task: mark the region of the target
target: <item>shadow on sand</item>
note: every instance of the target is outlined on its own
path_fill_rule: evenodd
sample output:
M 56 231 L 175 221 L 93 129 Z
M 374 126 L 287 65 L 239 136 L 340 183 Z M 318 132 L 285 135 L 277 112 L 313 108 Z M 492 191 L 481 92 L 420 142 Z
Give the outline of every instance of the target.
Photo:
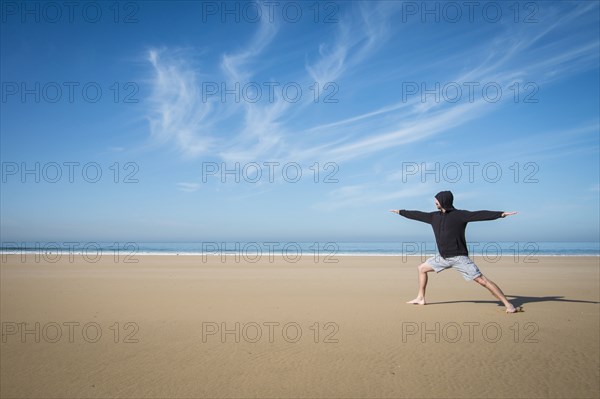
M 566 299 L 562 296 L 550 296 L 538 297 L 526 296 L 506 295 L 509 301 L 516 307 L 520 307 L 526 304 L 532 303 L 543 302 L 556 302 L 579 303 L 600 304 L 600 302 L 595 301 L 591 301 L 572 299 Z M 427 302 L 427 305 L 451 304 L 456 303 L 476 303 L 497 304 L 500 302 L 497 300 L 460 300 L 456 301 L 430 302 Z

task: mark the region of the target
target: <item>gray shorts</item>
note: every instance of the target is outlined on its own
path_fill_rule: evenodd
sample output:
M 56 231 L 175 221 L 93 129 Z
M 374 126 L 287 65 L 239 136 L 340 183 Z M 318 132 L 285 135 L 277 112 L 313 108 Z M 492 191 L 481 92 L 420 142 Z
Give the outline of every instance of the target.
M 425 262 L 433 268 L 436 273 L 438 273 L 448 268 L 453 268 L 459 271 L 463 276 L 466 281 L 470 281 L 482 275 L 480 271 L 473 261 L 467 256 L 459 256 L 444 258 L 438 254 L 438 255 L 428 258 Z

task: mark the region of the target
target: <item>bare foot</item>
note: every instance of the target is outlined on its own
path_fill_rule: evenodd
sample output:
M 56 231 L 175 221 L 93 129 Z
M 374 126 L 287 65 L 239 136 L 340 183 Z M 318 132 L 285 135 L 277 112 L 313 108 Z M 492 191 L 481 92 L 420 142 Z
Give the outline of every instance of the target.
M 418 297 L 413 300 L 406 302 L 408 304 L 423 305 L 427 304 L 426 303 L 425 299 L 421 297 Z

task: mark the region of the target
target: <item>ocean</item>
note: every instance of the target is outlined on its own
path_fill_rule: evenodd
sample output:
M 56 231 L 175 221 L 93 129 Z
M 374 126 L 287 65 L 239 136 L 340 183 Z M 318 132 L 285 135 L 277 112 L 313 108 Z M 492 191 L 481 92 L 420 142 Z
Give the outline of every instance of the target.
M 61 254 L 77 255 L 112 254 L 125 256 L 144 255 L 198 255 L 213 256 L 236 255 L 251 258 L 263 256 L 281 256 L 292 258 L 299 256 L 329 257 L 340 256 L 423 256 L 436 254 L 435 243 L 430 241 L 352 242 L 332 242 L 254 241 L 235 242 L 217 241 L 183 242 L 83 242 L 64 241 L 66 242 L 2 242 L 0 254 L 42 255 Z M 525 259 L 537 256 L 600 256 L 600 245 L 599 241 L 583 242 L 542 242 L 530 241 L 476 242 L 470 241 L 468 245 L 470 255 L 491 258 L 503 256 L 521 257 Z

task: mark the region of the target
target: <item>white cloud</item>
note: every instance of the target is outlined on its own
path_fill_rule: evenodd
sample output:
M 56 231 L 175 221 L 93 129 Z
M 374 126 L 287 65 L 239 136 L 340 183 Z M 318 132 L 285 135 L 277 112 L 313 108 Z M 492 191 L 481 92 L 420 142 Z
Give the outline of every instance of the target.
M 212 111 L 212 105 L 208 103 L 203 103 L 197 81 L 197 73 L 183 57 L 177 57 L 167 51 L 151 50 L 148 55 L 148 59 L 154 68 L 155 76 L 152 82 L 152 94 L 150 100 L 153 109 L 149 116 L 151 135 L 158 143 L 174 143 L 185 157 L 194 157 L 204 154 L 210 150 L 215 141 L 211 134 L 211 125 L 208 119 Z
M 194 192 L 199 190 L 200 188 L 200 184 L 196 183 L 184 182 L 180 182 L 176 184 L 178 185 L 177 186 L 180 191 L 187 192 Z
M 199 73 L 184 56 L 165 51 L 151 50 L 148 58 L 154 69 L 151 124 L 152 137 L 159 143 L 174 144 L 185 157 L 197 157 L 209 154 L 228 161 L 292 159 L 296 161 L 322 159 L 335 162 L 349 161 L 417 141 L 425 141 L 493 111 L 512 99 L 511 84 L 534 80 L 539 85 L 597 65 L 598 40 L 584 36 L 585 40 L 572 28 L 576 18 L 589 10 L 591 5 L 566 11 L 548 8 L 543 20 L 536 24 L 508 24 L 494 37 L 477 41 L 463 50 L 464 54 L 443 54 L 449 60 L 442 58 L 431 60 L 442 66 L 455 65 L 447 61 L 470 57 L 469 68 L 447 73 L 447 82 L 496 82 L 506 94 L 496 105 L 478 96 L 474 101 L 451 103 L 443 101 L 422 103 L 415 98 L 405 101 L 395 101 L 369 110 L 369 99 L 365 98 L 365 112 L 342 118 L 329 118 L 321 124 L 307 126 L 289 123 L 294 114 L 310 113 L 306 102 L 294 106 L 278 97 L 271 103 L 202 101 L 198 85 Z M 344 79 L 362 64 L 369 62 L 376 52 L 384 48 L 393 31 L 392 21 L 397 7 L 393 2 L 351 4 L 349 13 L 342 15 L 333 39 L 311 44 L 318 49 L 319 57 L 306 65 L 296 81 L 310 79 L 321 83 Z M 236 52 L 227 52 L 222 55 L 220 65 L 223 81 L 241 83 L 253 78 L 259 68 L 264 68 L 264 61 L 282 26 L 264 19 L 258 26 L 255 35 Z M 307 121 L 316 120 L 304 116 Z
M 408 198 L 433 196 L 436 190 L 435 185 L 428 183 L 407 186 L 407 187 L 400 190 L 390 191 L 382 191 L 381 187 L 373 184 L 369 184 L 349 185 L 334 189 L 328 195 L 327 201 L 320 202 L 315 204 L 314 208 L 328 211 L 342 208 L 353 207 L 363 207 L 372 204 L 398 200 Z

